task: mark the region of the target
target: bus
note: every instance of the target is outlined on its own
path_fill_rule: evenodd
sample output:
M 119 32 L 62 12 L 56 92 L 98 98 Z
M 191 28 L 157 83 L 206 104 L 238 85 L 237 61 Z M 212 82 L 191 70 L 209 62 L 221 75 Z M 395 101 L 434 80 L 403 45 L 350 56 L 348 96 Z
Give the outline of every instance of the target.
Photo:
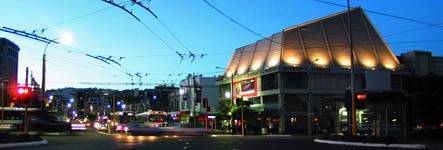
M 136 114 L 137 120 L 138 120 L 144 123 L 145 126 L 150 127 L 160 127 L 168 122 L 166 122 L 167 118 L 167 112 L 161 111 L 156 111 L 148 110 L 147 112 L 143 112 L 143 113 Z

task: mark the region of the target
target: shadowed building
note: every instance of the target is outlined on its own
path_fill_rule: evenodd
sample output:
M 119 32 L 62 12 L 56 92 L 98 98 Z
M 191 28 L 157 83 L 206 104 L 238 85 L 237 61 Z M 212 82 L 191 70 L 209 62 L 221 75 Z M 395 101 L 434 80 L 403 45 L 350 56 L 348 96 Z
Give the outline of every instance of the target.
M 9 103 L 11 99 L 11 95 L 13 95 L 13 91 L 15 91 L 17 82 L 18 59 L 18 53 L 20 49 L 15 43 L 5 38 L 0 38 L 0 83 L 4 81 L 5 97 L 5 104 L 9 104 Z M 1 92 L 0 95 L 2 94 Z
M 343 107 L 343 102 L 333 100 L 329 98 L 338 95 L 343 96 L 346 88 L 350 86 L 350 59 L 347 11 L 345 11 L 291 27 L 285 29 L 267 38 L 236 49 L 230 60 L 224 75 L 217 83 L 220 87 L 220 100 L 241 97 L 253 103 L 250 107 L 255 113 L 252 118 L 256 117 L 256 122 L 247 124 L 248 128 L 264 128 L 271 132 L 312 134 L 315 129 L 315 123 L 319 116 L 329 132 L 335 132 L 340 130 L 339 110 Z M 354 52 L 356 90 L 383 91 L 389 91 L 395 89 L 402 89 L 403 80 L 402 76 L 408 73 L 401 71 L 401 65 L 389 47 L 382 38 L 361 8 L 351 9 L 352 40 Z M 238 125 L 238 115 L 233 115 L 233 123 Z

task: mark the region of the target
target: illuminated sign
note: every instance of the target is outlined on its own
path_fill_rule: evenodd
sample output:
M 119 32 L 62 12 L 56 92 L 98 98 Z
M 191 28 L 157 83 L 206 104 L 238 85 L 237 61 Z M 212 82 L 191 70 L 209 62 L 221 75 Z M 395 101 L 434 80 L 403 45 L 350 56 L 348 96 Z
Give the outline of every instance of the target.
M 235 96 L 237 96 L 252 97 L 257 96 L 257 82 L 256 78 L 252 78 L 250 79 L 239 81 L 234 83 L 234 92 Z

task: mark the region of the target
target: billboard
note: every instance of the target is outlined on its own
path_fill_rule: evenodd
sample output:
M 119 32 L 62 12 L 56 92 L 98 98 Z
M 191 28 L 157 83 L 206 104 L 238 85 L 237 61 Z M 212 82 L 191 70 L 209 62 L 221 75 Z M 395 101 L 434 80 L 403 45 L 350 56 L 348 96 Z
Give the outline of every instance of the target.
M 241 96 L 246 97 L 252 97 L 257 96 L 257 82 L 256 78 L 253 78 L 249 79 L 236 82 L 234 82 L 234 97 L 237 97 Z

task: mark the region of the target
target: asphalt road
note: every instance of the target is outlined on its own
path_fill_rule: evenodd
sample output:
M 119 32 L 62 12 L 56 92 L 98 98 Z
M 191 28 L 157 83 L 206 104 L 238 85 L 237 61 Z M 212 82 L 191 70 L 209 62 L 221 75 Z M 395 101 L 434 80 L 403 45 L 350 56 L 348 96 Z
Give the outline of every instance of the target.
M 334 145 L 314 143 L 312 137 L 300 136 L 278 137 L 258 136 L 236 137 L 218 137 L 202 136 L 198 137 L 172 136 L 148 136 L 106 135 L 99 134 L 92 131 L 88 131 L 83 134 L 68 136 L 42 136 L 49 142 L 47 145 L 16 148 L 12 149 L 52 150 L 97 150 L 102 149 L 106 150 L 113 149 L 132 149 L 177 150 L 277 150 L 292 149 L 325 150 L 336 150 L 353 149 L 357 150 L 364 149 L 381 149 L 379 148 L 375 148 L 355 147 Z

